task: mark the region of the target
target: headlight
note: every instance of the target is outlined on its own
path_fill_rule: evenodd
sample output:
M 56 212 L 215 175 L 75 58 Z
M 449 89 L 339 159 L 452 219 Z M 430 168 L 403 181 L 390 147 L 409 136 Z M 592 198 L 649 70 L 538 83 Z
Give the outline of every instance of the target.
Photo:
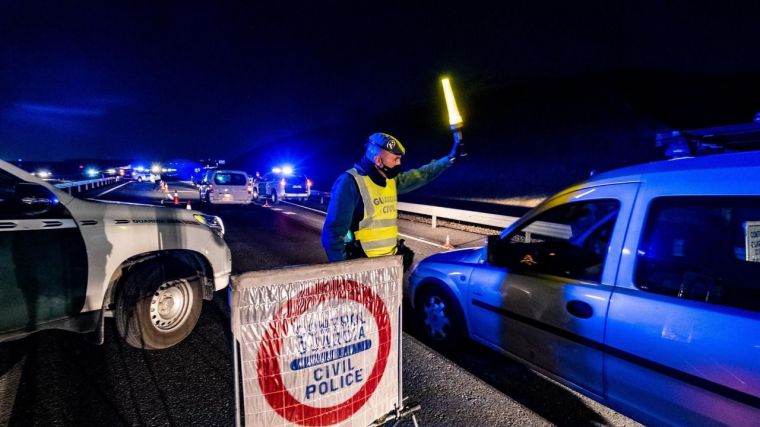
M 221 237 L 223 237 L 225 231 L 223 223 L 221 218 L 217 216 L 201 214 L 194 214 L 194 219 L 198 222 L 207 226 L 211 229 Z

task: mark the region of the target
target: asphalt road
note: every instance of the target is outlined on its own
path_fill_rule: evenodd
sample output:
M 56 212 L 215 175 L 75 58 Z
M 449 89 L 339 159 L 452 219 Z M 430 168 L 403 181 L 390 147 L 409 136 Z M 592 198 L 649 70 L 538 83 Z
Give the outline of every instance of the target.
M 211 302 L 206 302 L 197 329 L 185 340 L 173 348 L 162 351 L 144 351 L 130 347 L 121 341 L 110 318 L 106 323 L 106 340 L 103 346 L 91 345 L 78 335 L 57 331 L 45 331 L 23 340 L 0 345 L 0 426 L 5 422 L 12 426 L 151 425 L 209 426 L 234 424 L 233 381 L 229 313 L 225 292 L 219 292 Z M 633 421 L 556 383 L 485 347 L 469 342 L 452 351 L 440 353 L 417 340 L 413 324 L 406 323 L 404 338 L 404 390 L 406 397 L 423 405 L 418 417 L 420 424 L 430 426 L 585 425 L 635 425 Z M 222 217 L 226 227 L 225 239 L 232 249 L 234 273 L 293 265 L 327 262 L 319 239 L 323 215 L 309 209 L 286 203 L 270 208 L 258 205 L 215 207 L 199 206 L 197 193 L 190 187 L 177 186 L 182 209 L 189 200 L 193 207 Z M 419 258 L 444 249 L 440 247 L 448 234 L 455 247 L 479 245 L 484 236 L 457 230 L 433 229 L 426 225 L 404 221 L 400 229 Z M 157 204 L 169 201 L 165 194 L 152 190 L 152 183 L 131 183 L 89 193 L 94 198 Z

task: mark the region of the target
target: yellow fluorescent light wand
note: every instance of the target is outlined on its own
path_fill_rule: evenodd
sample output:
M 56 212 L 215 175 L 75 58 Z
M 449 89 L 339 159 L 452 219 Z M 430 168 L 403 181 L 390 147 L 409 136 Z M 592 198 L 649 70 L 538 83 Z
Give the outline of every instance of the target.
M 462 134 L 463 120 L 459 112 L 449 78 L 443 78 L 441 82 L 443 89 L 449 118 L 449 122 L 457 151 L 457 155 L 460 157 L 467 155 L 462 140 Z

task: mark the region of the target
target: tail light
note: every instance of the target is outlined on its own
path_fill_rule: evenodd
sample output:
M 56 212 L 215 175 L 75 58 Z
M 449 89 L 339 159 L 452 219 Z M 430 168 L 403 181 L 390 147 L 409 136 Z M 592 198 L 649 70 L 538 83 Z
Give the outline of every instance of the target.
M 283 177 L 280 181 L 280 185 L 284 187 L 286 184 L 286 179 L 284 178 Z
M 312 185 L 312 184 L 311 180 L 307 179 L 306 181 L 306 185 L 307 187 L 311 187 Z
M 209 184 L 208 187 L 207 192 L 211 193 L 215 190 L 213 190 L 213 185 L 211 184 Z
M 249 184 L 247 187 L 247 192 L 250 194 L 252 194 L 253 189 L 252 185 Z

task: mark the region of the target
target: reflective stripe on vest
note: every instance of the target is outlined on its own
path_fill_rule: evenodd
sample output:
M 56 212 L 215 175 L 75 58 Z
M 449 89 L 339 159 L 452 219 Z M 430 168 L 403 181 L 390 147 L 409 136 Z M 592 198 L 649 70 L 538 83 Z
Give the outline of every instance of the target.
M 398 232 L 397 223 L 397 196 L 395 180 L 387 180 L 385 187 L 376 185 L 369 176 L 359 174 L 354 168 L 347 172 L 354 177 L 362 197 L 364 208 L 364 217 L 360 222 L 355 237 L 368 257 L 374 257 L 395 254 L 396 250 Z

